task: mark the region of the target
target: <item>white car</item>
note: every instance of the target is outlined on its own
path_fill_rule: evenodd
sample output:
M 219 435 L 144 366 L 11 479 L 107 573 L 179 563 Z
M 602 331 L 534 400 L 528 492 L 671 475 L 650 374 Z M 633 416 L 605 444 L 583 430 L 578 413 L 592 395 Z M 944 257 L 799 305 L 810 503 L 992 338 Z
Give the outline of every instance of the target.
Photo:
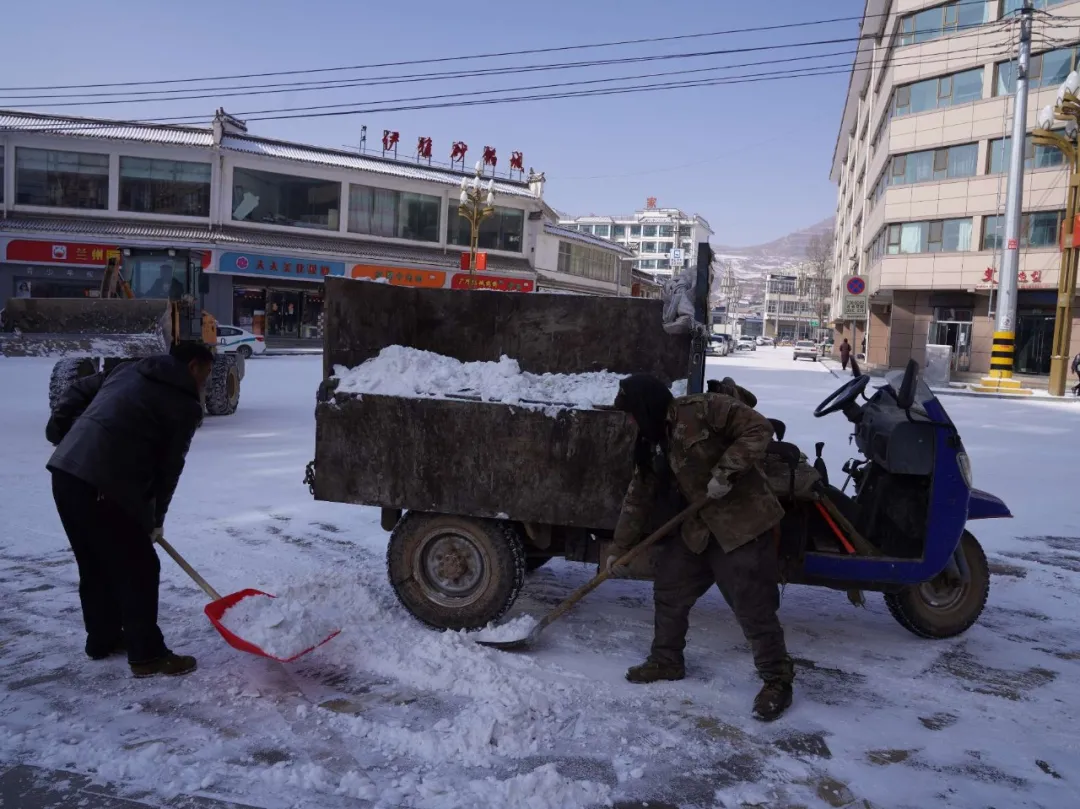
M 254 334 L 241 328 L 229 325 L 218 325 L 217 330 L 219 349 L 227 353 L 237 353 L 247 359 L 254 355 L 263 355 L 266 350 L 266 344 L 263 336 Z
M 818 358 L 818 347 L 813 341 L 805 340 L 795 342 L 793 354 L 793 360 L 797 360 L 801 358 L 808 358 L 816 362 Z
M 736 350 L 747 350 L 756 351 L 757 344 L 754 338 L 750 337 L 740 337 L 736 344 Z
M 769 337 L 758 337 L 756 341 L 757 345 L 762 346 L 770 346 L 770 347 L 775 345 L 774 339 Z

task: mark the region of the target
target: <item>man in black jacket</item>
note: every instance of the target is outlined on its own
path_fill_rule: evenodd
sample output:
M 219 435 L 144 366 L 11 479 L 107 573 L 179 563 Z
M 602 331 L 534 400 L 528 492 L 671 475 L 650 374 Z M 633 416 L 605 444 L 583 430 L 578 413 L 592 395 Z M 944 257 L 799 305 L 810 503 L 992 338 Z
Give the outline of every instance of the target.
M 131 670 L 136 677 L 185 674 L 196 669 L 195 658 L 175 655 L 167 648 L 157 622 L 160 565 L 153 543 L 160 533 L 194 433 L 202 417 L 201 394 L 212 369 L 213 353 L 204 345 L 183 342 L 168 354 L 120 364 L 109 372 L 81 378 L 63 396 L 45 428 L 48 440 L 57 447 L 47 465 L 52 475 L 54 500 L 79 567 L 79 589 L 87 638 L 85 650 L 90 659 L 99 660 L 126 649 Z

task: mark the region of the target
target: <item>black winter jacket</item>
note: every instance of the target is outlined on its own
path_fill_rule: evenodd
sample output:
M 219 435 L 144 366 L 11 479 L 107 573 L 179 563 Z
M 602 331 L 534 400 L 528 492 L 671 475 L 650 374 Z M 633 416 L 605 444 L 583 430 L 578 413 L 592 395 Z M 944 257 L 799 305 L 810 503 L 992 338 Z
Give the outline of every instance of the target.
M 186 365 L 166 354 L 117 365 L 109 374 L 101 373 L 79 379 L 62 398 L 46 426 L 46 438 L 57 447 L 46 468 L 66 472 L 96 487 L 100 494 L 122 506 L 148 533 L 162 525 L 183 468 L 191 440 L 203 414 L 196 384 Z

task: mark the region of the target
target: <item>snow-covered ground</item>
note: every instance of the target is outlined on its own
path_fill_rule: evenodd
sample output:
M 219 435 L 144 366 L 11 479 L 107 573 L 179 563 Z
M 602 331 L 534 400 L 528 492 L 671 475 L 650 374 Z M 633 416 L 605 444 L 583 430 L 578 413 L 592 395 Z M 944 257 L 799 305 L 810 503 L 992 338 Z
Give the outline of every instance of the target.
M 1080 408 L 1037 402 L 945 399 L 971 454 L 977 485 L 1005 498 L 1018 518 L 974 527 L 993 565 L 992 592 L 982 620 L 963 637 L 942 643 L 919 640 L 896 624 L 873 594 L 864 610 L 851 607 L 843 594 L 792 586 L 785 591 L 781 616 L 798 666 L 795 703 L 788 716 L 766 727 L 748 717 L 756 685 L 747 646 L 721 599 L 711 592 L 692 615 L 687 681 L 646 687 L 626 684 L 622 672 L 644 658 L 652 633 L 650 584 L 609 581 L 545 633 L 543 642 L 529 653 L 504 653 L 480 647 L 461 634 L 429 632 L 398 606 L 384 575 L 385 536 L 375 510 L 313 502 L 301 480 L 313 452 L 313 408 L 322 360 L 317 357 L 279 357 L 250 362 L 237 415 L 208 421 L 196 436 L 166 527 L 166 536 L 217 589 L 305 593 L 343 633 L 304 659 L 286 666 L 237 652 L 225 644 L 202 615 L 203 593 L 163 554 L 161 623 L 172 649 L 199 657 L 199 672 L 176 680 L 133 681 L 122 658 L 93 664 L 83 656 L 74 564 L 51 503 L 44 436 L 49 361 L 0 359 L 0 767 L 17 762 L 78 772 L 162 802 L 177 793 L 202 795 L 259 807 L 499 807 L 681 806 L 1068 807 L 1080 805 L 1080 628 L 1080 498 L 1076 498 Z M 810 410 L 841 382 L 819 363 L 792 363 L 789 349 L 765 349 L 710 361 L 711 376 L 731 375 L 758 395 L 762 412 L 788 422 L 788 437 L 808 451 L 821 439 L 834 476 L 850 451 L 843 417 L 814 420 Z M 592 575 L 589 567 L 557 561 L 531 575 L 513 614 L 541 614 Z

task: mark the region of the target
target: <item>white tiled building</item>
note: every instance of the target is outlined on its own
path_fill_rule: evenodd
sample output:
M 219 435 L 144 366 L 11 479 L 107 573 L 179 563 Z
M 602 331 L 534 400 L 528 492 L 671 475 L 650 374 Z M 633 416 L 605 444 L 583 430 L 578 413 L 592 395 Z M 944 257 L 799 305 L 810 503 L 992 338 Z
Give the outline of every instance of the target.
M 700 242 L 708 242 L 713 232 L 707 221 L 698 215 L 688 215 L 676 208 L 658 208 L 654 206 L 639 210 L 630 215 L 618 216 L 597 216 L 563 217 L 559 222 L 560 226 L 621 244 L 633 252 L 633 269 L 661 276 L 670 276 L 672 272 L 671 257 L 674 250 L 681 250 L 681 267 L 695 266 L 697 246 Z
M 322 306 L 322 278 L 327 275 L 383 279 L 409 286 L 462 288 L 461 256 L 468 250 L 469 225 L 456 211 L 463 172 L 426 165 L 413 158 L 393 159 L 255 137 L 239 122 L 220 112 L 210 128 L 147 125 L 0 111 L 0 306 L 10 296 L 49 297 L 95 295 L 109 251 L 119 250 L 137 296 L 150 296 L 160 278 L 183 277 L 188 267 L 201 269 L 209 281 L 205 307 L 223 323 L 233 323 L 275 337 L 314 338 Z M 483 286 L 514 292 L 558 290 L 592 294 L 630 294 L 629 249 L 556 227 L 557 213 L 543 201 L 544 178 L 534 175 L 526 179 L 495 178 L 496 211 L 480 228 L 480 247 L 487 255 L 487 271 L 478 274 Z
M 867 354 L 872 364 L 900 367 L 911 357 L 922 361 L 927 342 L 952 344 L 956 370 L 988 371 L 993 322 L 992 309 L 1002 232 L 1014 84 L 1017 31 L 1014 12 L 1022 1 L 867 0 L 861 30 L 863 37 L 852 73 L 830 175 L 839 188 L 836 228 L 833 311 L 839 311 L 840 284 L 847 273 L 865 276 L 871 295 L 869 323 L 841 323 L 837 331 L 859 349 L 868 327 Z M 1048 373 L 1059 265 L 1058 234 L 1065 205 L 1066 173 L 1060 152 L 1031 145 L 1029 134 L 1026 153 L 1016 355 L 1018 373 Z M 1080 60 L 1080 0 L 1036 0 L 1028 127 L 1035 126 L 1037 110 L 1053 101 L 1059 85 Z M 1080 329 L 1075 322 L 1073 354 L 1080 348 Z

